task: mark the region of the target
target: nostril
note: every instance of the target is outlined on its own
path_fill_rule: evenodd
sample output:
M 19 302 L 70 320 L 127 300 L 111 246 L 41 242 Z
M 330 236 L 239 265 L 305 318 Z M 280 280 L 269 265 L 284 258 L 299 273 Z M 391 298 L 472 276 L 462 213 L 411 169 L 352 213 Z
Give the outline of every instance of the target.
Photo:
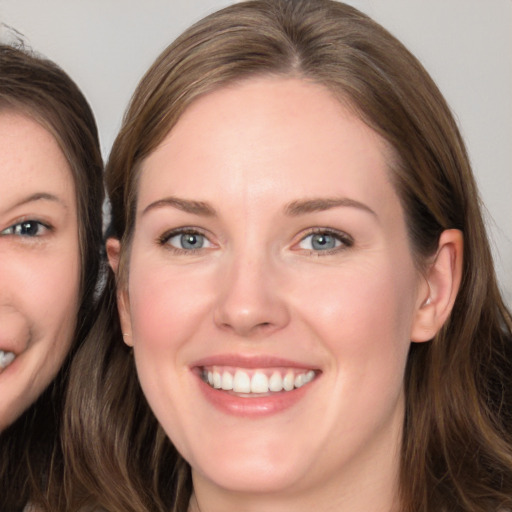
M 229 287 L 223 293 L 218 296 L 213 312 L 214 323 L 223 330 L 230 331 L 242 336 L 267 335 L 286 326 L 289 320 L 289 314 L 286 301 L 272 289 L 270 291 L 261 280 L 257 286 L 255 277 L 244 275 L 235 280 L 236 276 L 231 278 Z
M 222 328 L 236 333 L 245 337 L 251 337 L 260 334 L 268 333 L 280 327 L 279 326 L 269 321 L 261 322 L 253 321 L 249 318 L 244 318 L 242 319 L 238 318 L 231 321 L 218 322 L 218 325 Z

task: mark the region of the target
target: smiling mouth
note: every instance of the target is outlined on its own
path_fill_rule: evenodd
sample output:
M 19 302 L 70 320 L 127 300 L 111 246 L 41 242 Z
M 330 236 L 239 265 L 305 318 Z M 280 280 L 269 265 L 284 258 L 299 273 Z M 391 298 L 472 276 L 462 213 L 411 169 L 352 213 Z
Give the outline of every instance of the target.
M 231 367 L 214 366 L 210 367 L 203 367 L 201 373 L 201 379 L 211 387 L 218 390 L 229 391 L 246 395 L 258 395 L 272 393 L 288 392 L 301 387 L 313 381 L 319 373 L 314 370 L 298 369 L 246 369 Z
M 0 373 L 6 368 L 15 360 L 16 356 L 13 352 L 6 351 L 0 350 Z

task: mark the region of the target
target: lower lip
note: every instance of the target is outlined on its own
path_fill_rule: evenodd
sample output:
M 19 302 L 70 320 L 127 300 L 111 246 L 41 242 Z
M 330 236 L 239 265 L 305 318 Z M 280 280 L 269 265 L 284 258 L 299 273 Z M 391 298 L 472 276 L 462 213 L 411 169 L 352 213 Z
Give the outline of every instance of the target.
M 213 388 L 199 377 L 197 377 L 200 389 L 207 400 L 220 411 L 227 414 L 244 417 L 261 417 L 276 414 L 289 409 L 302 400 L 314 384 L 316 379 L 309 383 L 299 388 L 293 390 L 253 397 L 241 396 Z

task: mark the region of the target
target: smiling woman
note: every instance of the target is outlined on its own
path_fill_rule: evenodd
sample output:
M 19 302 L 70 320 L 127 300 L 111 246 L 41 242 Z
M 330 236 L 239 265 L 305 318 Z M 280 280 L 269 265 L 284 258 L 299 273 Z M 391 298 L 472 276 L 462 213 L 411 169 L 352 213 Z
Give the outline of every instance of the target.
M 268 494 L 285 490 L 311 509 L 356 509 L 356 504 L 331 492 L 355 481 L 372 489 L 364 497 L 366 509 L 379 497 L 383 504 L 392 501 L 397 475 L 397 456 L 404 410 L 403 377 L 410 342 L 431 339 L 421 329 L 424 314 L 420 307 L 430 293 L 425 278 L 414 268 L 400 202 L 388 178 L 385 145 L 372 130 L 347 110 L 325 88 L 301 78 L 252 78 L 201 97 L 188 108 L 167 137 L 141 165 L 134 232 L 129 253 L 129 277 L 120 300 L 121 326 L 133 348 L 141 386 L 154 413 L 182 456 L 191 464 L 195 495 L 202 511 L 216 503 L 215 509 L 229 510 L 234 505 L 229 493 L 258 493 L 261 511 Z M 206 216 L 170 207 L 147 210 L 147 206 L 169 195 L 202 200 L 214 214 Z M 460 236 L 446 231 L 436 261 L 440 268 L 451 254 L 455 262 L 455 289 L 459 282 Z M 108 248 L 115 269 L 120 242 L 110 240 Z M 316 418 L 312 432 L 306 417 Z
M 86 101 L 74 83 L 54 64 L 9 46 L 0 46 L 0 181 L 2 185 L 0 208 L 0 387 L 0 511 L 20 511 L 28 502 L 39 508 L 56 510 L 62 493 L 62 455 L 59 438 L 63 388 L 70 355 L 81 342 L 92 322 L 94 289 L 99 268 L 102 190 L 102 167 L 94 118 Z
M 200 21 L 163 52 L 139 84 L 110 157 L 106 177 L 112 208 L 112 236 L 106 243 L 112 272 L 109 276 L 97 325 L 74 362 L 73 376 L 87 375 L 92 386 L 72 386 L 68 395 L 66 417 L 68 459 L 75 472 L 76 495 L 108 510 L 171 510 L 183 512 L 271 511 L 487 512 L 512 509 L 512 376 L 511 318 L 499 295 L 472 174 L 459 131 L 440 92 L 416 59 L 384 29 L 350 6 L 327 0 L 263 0 L 236 4 Z
M 0 384 L 3 390 L 0 400 L 0 426 L 2 430 L 16 419 L 39 395 L 56 373 L 69 349 L 75 325 L 78 306 L 80 272 L 76 200 L 73 180 L 66 160 L 53 136 L 37 122 L 22 114 L 3 112 L 0 116 L 0 171 L 3 193 L 0 215 L 3 228 L 0 234 L 2 264 L 0 269 L 2 286 L 1 321 L 2 326 L 1 341 L 4 362 Z

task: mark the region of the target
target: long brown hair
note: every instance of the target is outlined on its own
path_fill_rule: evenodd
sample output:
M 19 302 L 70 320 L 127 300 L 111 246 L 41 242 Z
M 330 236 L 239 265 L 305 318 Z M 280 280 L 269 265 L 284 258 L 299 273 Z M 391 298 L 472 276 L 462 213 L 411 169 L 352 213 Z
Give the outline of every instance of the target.
M 103 167 L 95 121 L 91 110 L 84 96 L 68 75 L 52 62 L 34 55 L 28 50 L 7 45 L 0 45 L 0 111 L 14 111 L 28 116 L 38 122 L 54 136 L 67 160 L 74 180 L 77 205 L 79 242 L 81 258 L 80 303 L 74 341 L 71 353 L 79 346 L 92 324 L 95 313 L 95 293 L 100 265 L 102 202 L 103 198 Z M 45 509 L 54 510 L 60 500 L 63 476 L 63 458 L 60 443 L 60 423 L 64 389 L 70 357 L 70 353 L 58 375 L 36 402 L 11 425 L 0 434 L 0 511 L 20 511 L 29 501 Z
M 112 150 L 105 177 L 112 208 L 112 235 L 122 240 L 118 285 L 124 287 L 128 265 L 127 256 L 134 225 L 138 176 L 142 161 L 156 149 L 195 98 L 233 82 L 259 75 L 296 76 L 324 85 L 386 141 L 394 152 L 391 173 L 405 213 L 412 250 L 419 269 L 435 251 L 442 230 L 457 228 L 464 234 L 463 280 L 450 318 L 431 342 L 411 346 L 405 380 L 406 406 L 401 457 L 400 494 L 403 511 L 489 511 L 512 507 L 512 319 L 500 296 L 480 208 L 480 202 L 467 155 L 458 127 L 441 93 L 417 59 L 386 30 L 352 7 L 330 0 L 257 0 L 233 5 L 206 18 L 188 30 L 162 53 L 138 85 Z M 131 355 L 122 342 L 116 313 L 114 275 L 109 276 L 96 332 L 77 359 L 75 372 L 91 381 L 91 388 L 74 387 L 68 397 L 67 425 L 70 444 L 70 462 L 82 484 L 106 510 L 166 510 L 173 502 L 175 511 L 186 511 L 191 489 L 189 469 L 158 426 L 139 388 Z

